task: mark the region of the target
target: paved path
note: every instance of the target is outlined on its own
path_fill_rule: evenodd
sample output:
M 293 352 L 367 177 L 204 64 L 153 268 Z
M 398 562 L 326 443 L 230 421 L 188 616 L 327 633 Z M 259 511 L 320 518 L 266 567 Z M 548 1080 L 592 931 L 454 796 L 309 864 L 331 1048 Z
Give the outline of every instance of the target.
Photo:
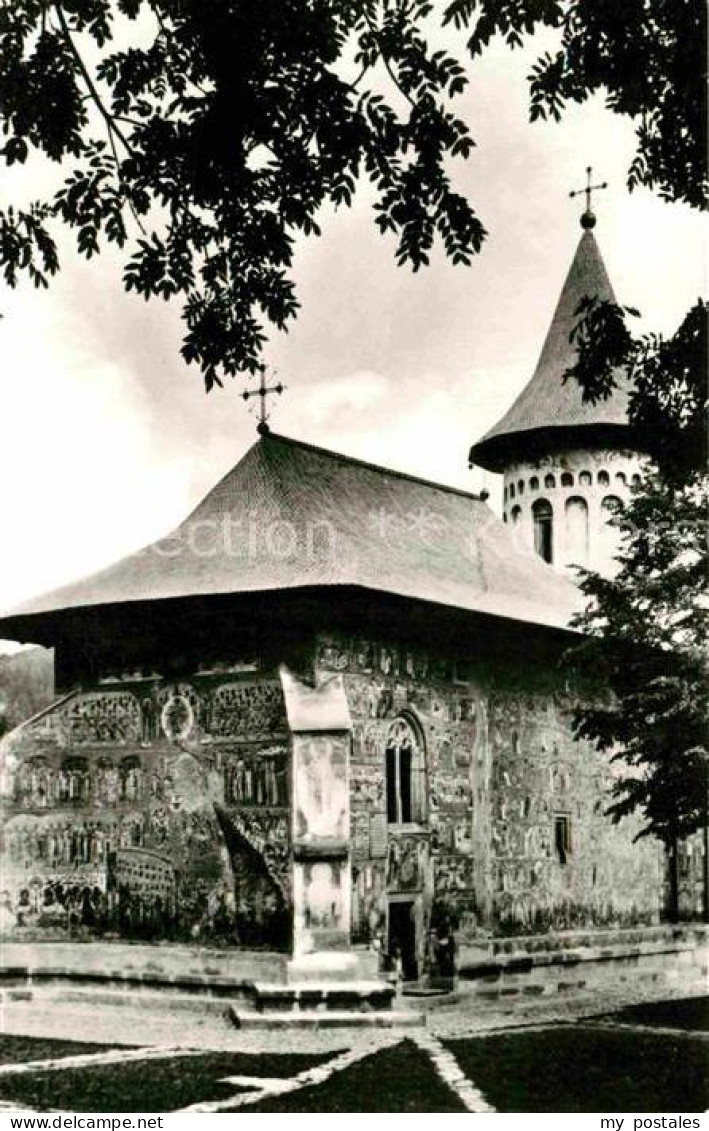
M 439 1076 L 448 1087 L 457 1094 L 467 1111 L 478 1113 L 494 1113 L 496 1109 L 487 1102 L 482 1093 L 463 1072 L 453 1054 L 443 1046 L 439 1040 L 430 1033 L 418 1034 L 413 1038 L 418 1047 L 429 1056 Z
M 278 1031 L 237 1029 L 223 1017 L 182 1011 L 171 1017 L 156 1017 L 148 1010 L 137 1012 L 125 1008 L 61 1002 L 52 1005 L 45 998 L 27 1002 L 8 1002 L 0 1007 L 0 1032 L 119 1045 L 135 1045 L 137 1033 L 142 1045 L 250 1052 L 284 1052 L 284 1041 L 296 1039 L 299 1052 L 326 1052 L 365 1046 L 389 1032 L 363 1029 L 297 1030 L 297 1038 Z M 605 1022 L 605 1016 L 629 1005 L 693 996 L 683 989 L 664 986 L 641 986 L 519 1000 L 512 1002 L 487 1002 L 463 992 L 454 1001 L 410 999 L 410 1007 L 426 1011 L 425 1031 L 441 1039 L 460 1038 L 503 1030 L 565 1024 L 596 1017 Z M 705 987 L 694 995 L 706 994 Z M 405 1034 L 413 1037 L 414 1029 Z
M 84 1034 L 94 1044 L 103 1040 L 114 1045 L 132 1045 L 138 1032 L 142 1047 L 115 1047 L 102 1051 L 0 1065 L 0 1079 L 42 1072 L 172 1059 L 215 1052 L 282 1053 L 295 1044 L 299 1052 L 335 1053 L 327 1062 L 288 1077 L 224 1076 L 219 1082 L 235 1089 L 223 1099 L 195 1103 L 179 1110 L 186 1112 L 221 1112 L 247 1107 L 271 1097 L 319 1085 L 352 1065 L 406 1039 L 414 1042 L 422 1053 L 429 1058 L 436 1073 L 470 1113 L 495 1111 L 474 1081 L 467 1076 L 442 1040 L 484 1036 L 498 1031 L 543 1030 L 563 1024 L 654 1033 L 709 1040 L 709 1034 L 616 1021 L 605 1016 L 629 1004 L 689 996 L 663 987 L 659 990 L 612 991 L 519 1003 L 502 1008 L 462 994 L 455 1002 L 438 1001 L 427 1009 L 427 1027 L 410 1031 L 346 1029 L 293 1032 L 238 1031 L 214 1015 L 202 1018 L 181 1014 L 170 1020 L 152 1017 L 148 1011 L 138 1021 L 120 1008 L 91 1009 L 60 1003 L 47 1010 L 47 1002 L 6 1003 L 0 1021 L 2 1033 L 79 1041 Z M 33 1110 L 11 1102 L 0 1101 L 0 1112 Z
M 399 1043 L 402 1038 L 400 1034 L 387 1033 L 371 1037 L 365 1042 L 340 1054 L 324 1064 L 305 1070 L 290 1078 L 278 1079 L 270 1079 L 240 1076 L 223 1078 L 222 1083 L 232 1083 L 242 1087 L 246 1086 L 253 1089 L 245 1093 L 241 1092 L 229 1098 L 219 1101 L 194 1104 L 179 1110 L 183 1112 L 197 1112 L 216 1113 L 256 1103 L 269 1096 L 278 1095 L 323 1083 L 336 1073 L 340 1072 L 368 1056 L 375 1054 L 383 1048 Z

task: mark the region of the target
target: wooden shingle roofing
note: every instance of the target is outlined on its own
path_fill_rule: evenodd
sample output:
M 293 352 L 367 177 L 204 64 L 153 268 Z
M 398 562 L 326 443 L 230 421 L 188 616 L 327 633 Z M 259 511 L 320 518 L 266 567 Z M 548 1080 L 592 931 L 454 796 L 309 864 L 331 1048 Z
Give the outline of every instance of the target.
M 261 438 L 171 535 L 85 579 L 26 602 L 0 621 L 0 636 L 10 637 L 21 620 L 25 639 L 32 620 L 74 609 L 185 597 L 243 593 L 263 594 L 315 587 L 355 586 L 451 607 L 558 628 L 566 627 L 580 600 L 577 588 L 530 552 L 517 546 L 511 532 L 479 497 L 269 433 Z
M 618 386 L 610 398 L 596 403 L 584 402 L 580 387 L 574 379 L 563 382 L 563 374 L 576 362 L 576 348 L 570 341 L 571 331 L 578 321 L 577 311 L 583 297 L 594 297 L 615 302 L 615 296 L 596 240 L 591 230 L 585 230 L 580 240 L 563 288 L 533 376 L 504 416 L 470 451 L 471 462 L 493 471 L 503 470 L 507 461 L 538 453 L 541 445 L 550 451 L 555 443 L 580 445 L 600 435 L 619 444 L 628 443 L 627 403 L 628 399 L 627 381 L 622 374 L 616 374 Z

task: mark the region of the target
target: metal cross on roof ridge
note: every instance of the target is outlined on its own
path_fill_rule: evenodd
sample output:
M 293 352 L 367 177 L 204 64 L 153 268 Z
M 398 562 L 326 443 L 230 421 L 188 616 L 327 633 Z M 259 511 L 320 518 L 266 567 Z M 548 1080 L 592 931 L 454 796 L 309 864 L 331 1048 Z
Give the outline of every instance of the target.
M 263 435 L 267 434 L 270 430 L 267 422 L 269 417 L 266 405 L 266 399 L 269 394 L 273 393 L 281 395 L 287 387 L 280 382 L 272 386 L 267 386 L 266 381 L 266 367 L 264 366 L 260 371 L 259 387 L 251 390 L 245 390 L 242 394 L 243 399 L 247 401 L 251 398 L 257 396 L 261 398 L 259 410 L 259 422 L 257 426 L 257 430 L 259 434 Z
M 604 189 L 608 187 L 608 183 L 604 182 L 594 185 L 591 184 L 592 176 L 592 166 L 586 167 L 587 181 L 586 188 L 570 191 L 569 196 L 573 198 L 585 192 L 586 198 L 586 206 L 585 211 L 581 218 L 581 223 L 584 228 L 592 228 L 595 224 L 595 217 L 592 211 L 591 204 L 591 198 L 594 191 Z

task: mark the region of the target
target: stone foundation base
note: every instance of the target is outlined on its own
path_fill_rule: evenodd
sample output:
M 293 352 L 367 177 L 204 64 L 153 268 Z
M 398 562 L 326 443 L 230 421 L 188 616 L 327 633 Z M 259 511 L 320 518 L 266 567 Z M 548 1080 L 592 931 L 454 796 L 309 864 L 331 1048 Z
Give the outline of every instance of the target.
M 709 953 L 708 948 L 709 930 L 700 924 L 688 927 L 671 927 L 588 935 L 569 932 L 560 935 L 530 936 L 513 939 L 491 939 L 487 947 L 465 953 L 459 963 L 458 978 L 460 988 L 481 998 L 529 996 L 626 986 L 639 982 L 654 982 L 685 986 L 689 988 L 706 986 Z
M 310 982 L 321 983 L 372 980 L 379 979 L 379 955 L 373 951 L 365 950 L 352 950 L 347 952 L 327 951 L 293 957 L 286 963 L 286 979 L 288 983 L 297 983 Z

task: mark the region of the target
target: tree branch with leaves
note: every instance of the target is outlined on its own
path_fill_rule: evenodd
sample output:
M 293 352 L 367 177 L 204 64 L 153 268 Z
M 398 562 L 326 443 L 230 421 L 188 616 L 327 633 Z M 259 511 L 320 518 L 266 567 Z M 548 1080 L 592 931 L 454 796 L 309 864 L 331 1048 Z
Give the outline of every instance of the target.
M 363 178 L 375 188 L 374 219 L 381 232 L 394 237 L 396 261 L 417 270 L 426 265 L 437 242 L 454 264 L 469 264 L 487 235 L 470 202 L 454 188 L 450 162 L 469 157 L 475 142 L 453 108 L 473 66 L 434 46 L 439 27 L 451 24 L 461 32 L 461 47 L 474 62 L 496 34 L 515 47 L 540 26 L 559 30 L 558 53 L 540 59 L 530 78 L 531 117 L 560 117 L 565 106 L 605 89 L 610 108 L 637 121 L 638 148 L 628 182 L 654 187 L 665 197 L 696 203 L 707 183 L 696 171 L 704 163 L 705 94 L 703 80 L 704 6 L 697 0 L 647 0 L 610 6 L 593 0 L 203 0 L 4 0 L 0 5 L 0 160 L 11 166 L 42 154 L 66 173 L 63 185 L 54 197 L 0 210 L 0 263 L 9 286 L 26 276 L 43 288 L 59 268 L 55 235 L 58 223 L 75 231 L 79 253 L 90 258 L 109 243 L 125 250 L 124 285 L 144 298 L 179 299 L 185 324 L 182 357 L 200 367 L 208 390 L 231 374 L 258 371 L 269 327 L 285 330 L 299 310 L 292 277 L 295 239 L 319 236 L 324 206 L 349 207 Z

